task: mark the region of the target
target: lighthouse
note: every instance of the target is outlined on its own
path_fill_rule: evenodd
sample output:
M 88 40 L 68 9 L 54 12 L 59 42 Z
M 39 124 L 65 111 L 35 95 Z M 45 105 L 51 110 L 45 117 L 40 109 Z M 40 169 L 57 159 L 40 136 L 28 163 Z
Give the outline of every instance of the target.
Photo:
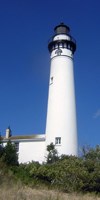
M 69 27 L 63 23 L 61 23 L 61 24 L 55 27 L 54 30 L 54 34 L 50 40 L 48 45 L 48 49 L 50 53 L 51 64 L 50 71 L 49 89 L 48 96 L 47 116 L 46 123 L 46 146 L 50 144 L 51 143 L 53 143 L 58 152 L 58 155 L 64 154 L 67 155 L 73 155 L 77 156 L 77 132 L 76 111 L 75 95 L 74 80 L 73 61 L 73 57 L 76 50 L 76 43 L 73 37 L 71 36 Z

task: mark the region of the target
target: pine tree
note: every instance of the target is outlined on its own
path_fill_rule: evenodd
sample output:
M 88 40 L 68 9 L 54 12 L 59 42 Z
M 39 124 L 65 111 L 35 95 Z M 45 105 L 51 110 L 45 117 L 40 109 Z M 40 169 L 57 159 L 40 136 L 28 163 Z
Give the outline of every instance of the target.
M 8 144 L 4 147 L 4 151 L 3 160 L 7 165 L 14 166 L 18 165 L 18 155 L 16 151 L 15 145 L 11 143 L 10 139 L 7 143 Z
M 50 145 L 47 145 L 47 149 L 48 153 L 47 158 L 47 163 L 50 164 L 55 162 L 59 159 L 57 149 L 56 151 L 55 146 L 52 142 Z

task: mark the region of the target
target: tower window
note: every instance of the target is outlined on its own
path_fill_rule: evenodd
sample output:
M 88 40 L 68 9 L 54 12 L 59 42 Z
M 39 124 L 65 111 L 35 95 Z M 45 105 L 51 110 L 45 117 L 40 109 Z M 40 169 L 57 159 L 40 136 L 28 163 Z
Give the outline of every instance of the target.
M 61 137 L 56 137 L 55 140 L 55 144 L 57 145 L 61 144 Z
M 62 52 L 62 50 L 61 49 L 57 49 L 55 52 L 56 55 L 57 53 L 57 56 L 60 56 Z
M 65 42 L 64 44 L 64 48 L 67 48 L 67 44 Z
M 51 77 L 50 80 L 50 84 L 53 84 L 53 77 Z
M 55 44 L 55 48 L 58 48 L 58 44 Z
M 73 47 L 71 45 L 71 51 L 73 51 Z
M 62 47 L 62 43 L 59 43 L 59 47 Z
M 70 44 L 68 44 L 68 49 L 70 49 Z
M 54 46 L 52 46 L 52 52 L 54 50 Z

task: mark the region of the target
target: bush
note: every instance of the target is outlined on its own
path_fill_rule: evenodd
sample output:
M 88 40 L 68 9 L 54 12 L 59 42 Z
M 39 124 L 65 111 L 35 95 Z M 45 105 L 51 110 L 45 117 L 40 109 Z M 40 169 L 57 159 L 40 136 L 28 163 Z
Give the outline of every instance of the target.
M 70 192 L 74 191 L 91 192 L 100 192 L 100 160 L 99 156 L 100 150 L 99 152 L 100 147 L 96 147 L 95 149 L 89 149 L 83 156 L 79 158 L 74 156 L 70 156 L 62 155 L 59 159 L 58 161 L 41 165 L 36 169 L 31 170 L 31 176 L 34 178 L 36 178 L 45 182 L 46 185 L 47 183 L 51 186 L 56 187 L 64 191 Z
M 18 166 L 14 165 L 16 164 L 16 160 L 14 156 L 9 157 L 9 161 L 7 156 L 12 152 L 14 152 L 10 149 L 14 149 L 13 145 L 10 144 L 12 143 L 8 143 L 8 147 L 6 147 L 6 150 L 9 154 L 7 154 L 5 161 L 8 165 L 10 161 L 10 167 L 12 163 L 12 166 L 14 166 L 9 168 L 12 169 L 14 176 L 18 179 L 19 179 L 25 184 L 33 186 L 44 186 L 51 188 L 56 188 L 62 191 L 69 192 L 92 192 L 99 193 L 100 191 L 100 146 L 96 146 L 93 150 L 93 148 L 88 149 L 84 149 L 83 154 L 81 157 L 69 156 L 63 155 L 55 160 L 51 160 L 54 162 L 51 162 L 40 164 L 37 162 L 31 162 L 28 164 L 21 164 Z M 8 152 L 7 149 L 9 150 Z

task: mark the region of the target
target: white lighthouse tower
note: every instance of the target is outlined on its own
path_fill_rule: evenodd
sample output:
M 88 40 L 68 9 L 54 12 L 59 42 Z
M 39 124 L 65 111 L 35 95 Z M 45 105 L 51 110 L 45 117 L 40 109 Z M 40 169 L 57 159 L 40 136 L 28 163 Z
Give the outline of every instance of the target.
M 49 52 L 50 52 L 51 60 L 51 64 L 50 77 L 49 86 L 48 105 L 47 112 L 46 133 L 46 146 L 50 144 L 51 143 L 55 144 L 57 146 L 55 146 L 58 151 L 59 155 L 63 154 L 70 155 L 77 155 L 77 134 L 76 115 L 75 94 L 74 87 L 74 83 L 73 62 L 73 56 L 76 49 L 76 43 L 72 36 L 70 35 L 70 31 L 69 27 L 62 23 L 54 28 L 55 33 L 48 45 Z

